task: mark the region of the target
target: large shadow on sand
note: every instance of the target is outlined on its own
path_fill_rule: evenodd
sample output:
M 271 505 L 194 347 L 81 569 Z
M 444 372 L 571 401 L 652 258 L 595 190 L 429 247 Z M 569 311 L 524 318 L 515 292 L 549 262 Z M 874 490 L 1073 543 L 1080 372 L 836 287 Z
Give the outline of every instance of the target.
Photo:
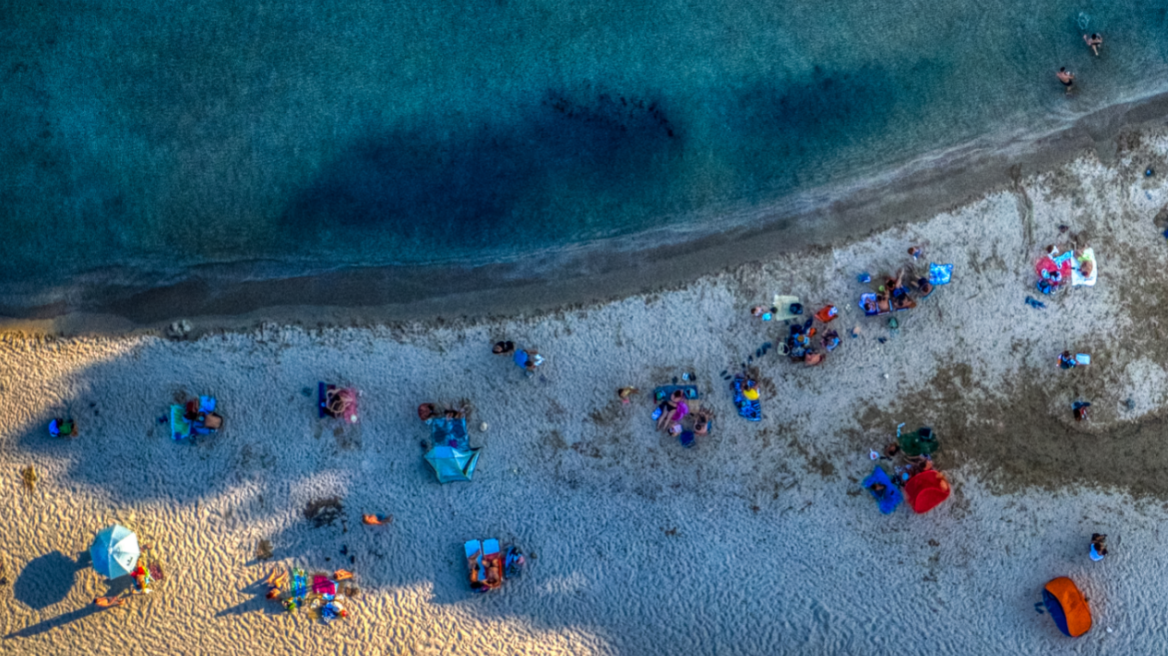
M 75 577 L 82 565 L 57 550 L 34 559 L 25 566 L 14 584 L 13 591 L 15 599 L 35 610 L 40 610 L 64 600 L 74 585 Z

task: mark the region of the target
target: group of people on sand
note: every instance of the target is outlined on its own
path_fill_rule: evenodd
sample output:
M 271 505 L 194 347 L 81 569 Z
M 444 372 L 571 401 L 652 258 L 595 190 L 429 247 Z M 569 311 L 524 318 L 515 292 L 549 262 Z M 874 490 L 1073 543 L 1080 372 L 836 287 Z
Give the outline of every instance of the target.
M 1061 67 L 1055 75 L 1063 85 L 1067 95 L 1071 94 L 1073 89 L 1075 78 L 1074 74 L 1067 70 L 1066 67 Z M 1083 39 L 1086 44 L 1093 52 L 1096 57 L 1100 56 L 1100 52 L 1099 48 L 1103 45 L 1103 39 L 1101 35 L 1097 33 L 1093 33 L 1089 35 L 1084 34 Z
M 514 341 L 497 341 L 492 348 L 492 353 L 496 355 L 510 355 L 517 366 L 524 370 L 525 375 L 530 376 L 534 374 L 537 368 L 543 364 L 544 360 L 543 356 L 533 349 L 516 349 Z
M 918 299 L 923 299 L 931 294 L 933 290 L 933 285 L 926 276 L 916 275 L 912 267 L 905 266 L 900 268 L 894 275 L 887 278 L 884 284 L 878 288 L 873 298 L 865 298 L 863 308 L 865 313 L 870 315 L 887 313 L 894 310 L 910 309 L 916 306 L 916 299 L 912 298 L 914 293 Z M 905 277 L 911 273 L 913 274 L 906 286 Z
M 656 413 L 656 428 L 659 432 L 663 430 L 673 437 L 682 437 L 686 432 L 690 433 L 690 437 L 707 435 L 709 430 L 710 422 L 713 417 L 712 413 L 706 408 L 699 408 L 695 412 L 691 411 L 684 392 L 680 390 L 675 390 L 659 404 Z M 619 397 L 622 391 L 629 388 L 621 388 L 618 392 Z

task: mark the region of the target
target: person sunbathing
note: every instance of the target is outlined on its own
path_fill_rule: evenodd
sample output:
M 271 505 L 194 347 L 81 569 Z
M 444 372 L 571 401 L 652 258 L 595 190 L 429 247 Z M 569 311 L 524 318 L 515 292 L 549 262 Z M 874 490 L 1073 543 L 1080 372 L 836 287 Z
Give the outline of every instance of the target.
M 882 483 L 876 482 L 871 485 L 869 489 L 878 496 L 883 496 L 887 488 L 887 486 Z
M 514 342 L 508 341 L 500 341 L 492 346 L 492 353 L 498 355 L 508 355 L 514 352 L 515 348 Z
M 877 293 L 876 298 L 877 312 L 882 313 L 891 311 L 891 308 L 888 294 L 882 291 Z
M 658 407 L 661 411 L 657 421 L 657 430 L 663 430 L 672 421 L 676 421 L 681 418 L 673 416 L 684 406 L 684 393 L 680 390 L 675 390 L 666 401 L 665 401 Z M 681 416 L 688 413 L 688 405 L 685 409 Z
M 386 515 L 380 514 L 362 514 L 362 522 L 367 525 L 386 525 L 393 522 L 393 514 Z
M 115 607 L 120 606 L 126 603 L 126 598 L 117 596 L 104 596 L 95 598 L 93 602 L 96 606 L 103 608 Z
M 617 394 L 622 403 L 626 405 L 630 403 L 630 397 L 638 391 L 636 387 L 622 387 L 617 389 Z
M 436 416 L 437 410 L 434 404 L 430 403 L 424 403 L 419 405 L 417 411 L 419 419 L 423 421 L 427 421 Z
M 878 311 L 877 301 L 873 298 L 863 298 L 863 309 L 866 314 L 876 314 L 879 310 Z

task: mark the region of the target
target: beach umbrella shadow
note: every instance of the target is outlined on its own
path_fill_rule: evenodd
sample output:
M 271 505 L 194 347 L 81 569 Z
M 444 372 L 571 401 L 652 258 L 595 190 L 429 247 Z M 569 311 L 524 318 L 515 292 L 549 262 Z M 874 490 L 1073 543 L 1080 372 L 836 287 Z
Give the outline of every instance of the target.
M 64 600 L 74 585 L 76 573 L 82 566 L 59 551 L 55 551 L 34 559 L 22 570 L 13 587 L 14 598 L 35 610 L 40 610 Z

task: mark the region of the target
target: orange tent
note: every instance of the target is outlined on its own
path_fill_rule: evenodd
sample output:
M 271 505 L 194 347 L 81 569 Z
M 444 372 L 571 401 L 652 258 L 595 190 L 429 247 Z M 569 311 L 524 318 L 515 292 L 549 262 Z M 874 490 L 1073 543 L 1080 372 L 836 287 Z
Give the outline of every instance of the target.
M 908 480 L 904 488 L 904 493 L 915 512 L 920 513 L 925 513 L 937 506 L 950 496 L 950 485 L 940 472 L 930 470 L 919 473 Z
M 1044 603 L 1059 629 L 1066 635 L 1073 637 L 1079 637 L 1089 631 L 1092 625 L 1092 620 L 1087 601 L 1081 592 L 1072 580 L 1066 577 L 1059 577 L 1046 584 L 1043 594 Z

